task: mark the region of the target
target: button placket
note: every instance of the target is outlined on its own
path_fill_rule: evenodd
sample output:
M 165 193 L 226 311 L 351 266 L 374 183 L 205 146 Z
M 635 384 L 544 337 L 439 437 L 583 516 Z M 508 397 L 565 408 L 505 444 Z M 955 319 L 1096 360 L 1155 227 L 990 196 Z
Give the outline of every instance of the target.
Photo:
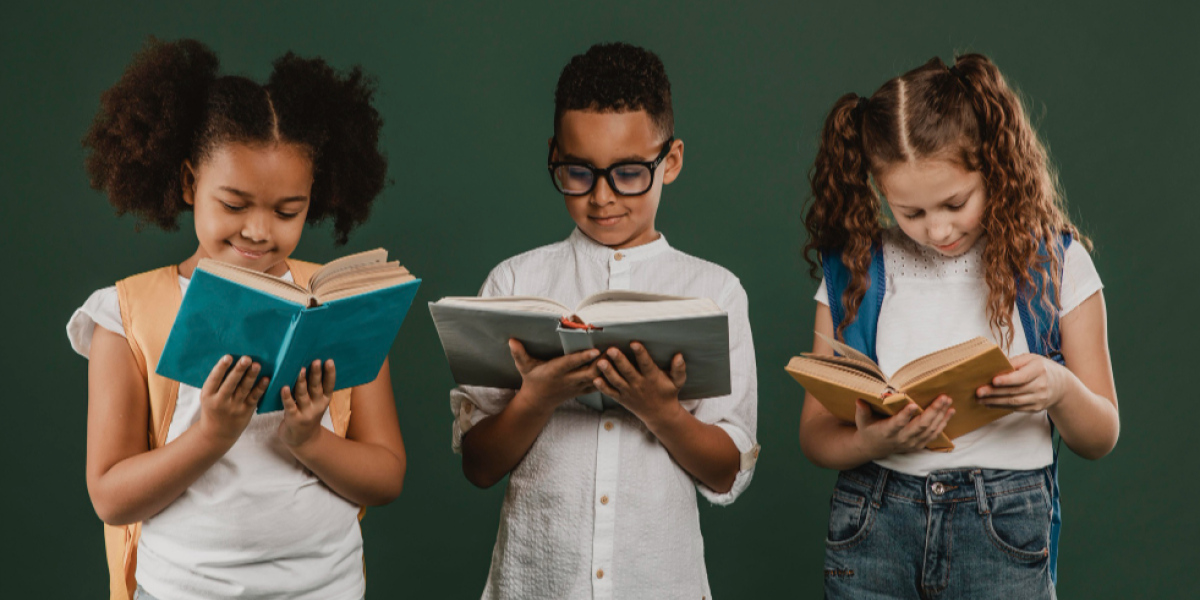
M 592 586 L 592 598 L 596 600 L 612 598 L 613 588 L 611 573 L 606 578 L 606 570 L 610 570 L 614 553 L 615 531 L 615 512 L 613 501 L 618 479 L 619 459 L 620 422 L 610 413 L 602 413 L 597 423 L 595 489 L 597 494 L 594 514 L 592 564 L 593 581 Z

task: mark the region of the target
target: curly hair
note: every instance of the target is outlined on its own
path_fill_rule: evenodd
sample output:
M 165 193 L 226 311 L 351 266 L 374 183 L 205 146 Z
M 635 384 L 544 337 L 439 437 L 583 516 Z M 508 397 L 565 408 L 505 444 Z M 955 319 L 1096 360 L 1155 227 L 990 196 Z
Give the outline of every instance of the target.
M 219 75 L 219 58 L 205 45 L 190 38 L 167 43 L 150 37 L 117 83 L 102 94 L 100 108 L 82 143 L 89 151 L 85 164 L 92 189 L 105 192 L 118 214 L 133 213 L 141 226 L 149 223 L 169 231 L 177 230 L 179 213 L 192 209 L 182 198 L 181 166 L 186 159 L 198 165 L 223 144 L 296 144 L 311 159 L 314 178 L 307 223 L 333 219 L 336 243 L 345 244 L 351 231 L 368 217 L 371 205 L 386 183 L 387 160 L 378 147 L 382 119 L 372 104 L 375 84 L 357 65 L 344 74 L 336 71 L 320 58 L 305 59 L 290 52 L 274 61 L 274 69 L 265 85 L 240 76 Z
M 674 126 L 670 84 L 662 61 L 651 51 L 625 43 L 594 44 L 583 54 L 574 56 L 561 72 L 555 92 L 554 132 L 557 136 L 563 114 L 569 110 L 583 110 L 605 112 L 622 112 L 644 110 L 658 129 L 664 140 L 674 134 Z
M 836 328 L 839 338 L 854 318 L 870 284 L 868 270 L 873 248 L 880 244 L 886 220 L 879 194 L 872 178 L 896 163 L 926 159 L 951 160 L 969 171 L 980 171 L 987 194 L 980 225 L 988 239 L 982 258 L 988 290 L 987 313 L 990 328 L 1010 347 L 1013 335 L 1012 310 L 1022 290 L 1045 290 L 1036 300 L 1048 311 L 1060 308 L 1061 253 L 1051 251 L 1060 234 L 1069 233 L 1090 249 L 1091 244 L 1070 221 L 1054 168 L 1022 106 L 1021 100 L 989 58 L 980 54 L 957 56 L 953 70 L 937 58 L 885 83 L 867 99 L 850 93 L 838 99 L 826 120 L 810 178 L 812 197 L 804 219 L 808 237 L 803 253 L 814 278 L 819 271 L 821 256 L 840 254 L 852 277 L 842 297 L 847 316 Z M 1032 305 L 1035 297 L 1027 293 L 1024 301 Z

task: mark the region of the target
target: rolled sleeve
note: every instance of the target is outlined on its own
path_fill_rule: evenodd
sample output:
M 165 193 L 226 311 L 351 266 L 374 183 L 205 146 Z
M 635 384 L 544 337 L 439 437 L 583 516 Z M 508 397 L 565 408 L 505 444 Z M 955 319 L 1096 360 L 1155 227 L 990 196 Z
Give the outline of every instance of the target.
M 696 485 L 700 494 L 716 505 L 728 505 L 734 502 L 750 484 L 759 452 L 759 446 L 756 439 L 757 419 L 757 376 L 755 355 L 748 315 L 748 299 L 740 283 L 735 278 L 727 285 L 717 303 L 728 315 L 730 334 L 731 395 L 705 399 L 697 405 L 695 416 L 702 422 L 718 426 L 730 437 L 740 454 L 739 470 L 732 487 L 728 492 L 718 493 L 697 480 Z

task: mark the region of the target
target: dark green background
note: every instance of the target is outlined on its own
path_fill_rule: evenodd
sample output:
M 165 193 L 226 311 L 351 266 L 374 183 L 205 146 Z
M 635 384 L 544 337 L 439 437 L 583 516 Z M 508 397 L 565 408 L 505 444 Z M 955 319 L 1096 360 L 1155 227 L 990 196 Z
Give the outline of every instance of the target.
M 828 497 L 835 473 L 810 466 L 799 450 L 797 430 L 802 391 L 781 369 L 789 357 L 810 347 L 814 284 L 803 269 L 801 210 L 820 126 L 834 99 L 848 91 L 864 93 L 935 55 L 948 59 L 957 51 L 984 51 L 1021 88 L 1059 167 L 1073 215 L 1096 243 L 1094 259 L 1106 286 L 1112 357 L 1122 404 L 1123 435 L 1114 453 L 1098 463 L 1065 456 L 1060 588 L 1063 598 L 1194 598 L 1197 538 L 1194 384 L 1185 382 L 1194 348 L 1196 180 L 1198 10 L 1092 1 L 1072 3 L 841 3 L 837 6 L 583 3 L 552 5 L 388 3 L 335 8 L 334 3 L 166 3 L 116 9 L 83 2 L 6 9 L 0 42 L 2 251 L 5 262 L 3 548 L 6 597 L 102 597 L 107 587 L 101 532 L 85 489 L 86 363 L 69 349 L 63 325 L 91 291 L 125 276 L 186 258 L 196 246 L 189 219 L 178 233 L 135 232 L 133 218 L 116 218 L 103 197 L 87 188 L 79 142 L 106 90 L 147 36 L 200 38 L 220 53 L 225 71 L 265 77 L 271 60 L 289 49 L 345 67 L 358 62 L 379 77 L 378 107 L 386 119 L 383 139 L 394 180 L 347 248 L 334 248 L 328 227 L 306 233 L 296 256 L 318 261 L 383 245 L 426 281 L 392 352 L 393 375 L 410 464 L 404 494 L 392 506 L 370 510 L 364 526 L 371 597 L 477 598 L 486 578 L 504 487 L 476 490 L 460 474 L 459 458 L 450 452 L 449 373 L 424 303 L 442 296 L 475 293 L 490 268 L 507 256 L 564 238 L 573 226 L 543 169 L 556 77 L 567 60 L 597 41 L 622 40 L 649 47 L 662 56 L 673 84 L 678 136 L 687 142 L 685 170 L 665 194 L 657 225 L 676 247 L 732 269 L 749 293 L 759 367 L 759 439 L 764 448 L 753 486 L 732 508 L 702 508 L 710 581 L 719 598 L 820 597 Z

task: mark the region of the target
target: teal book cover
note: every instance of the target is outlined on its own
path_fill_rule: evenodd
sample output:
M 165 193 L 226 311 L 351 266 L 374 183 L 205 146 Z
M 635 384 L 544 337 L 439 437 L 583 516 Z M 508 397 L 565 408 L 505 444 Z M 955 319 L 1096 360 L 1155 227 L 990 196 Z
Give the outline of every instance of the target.
M 198 269 L 192 278 L 156 369 L 158 374 L 200 389 L 217 361 L 226 354 L 235 357 L 248 356 L 261 365 L 260 377 L 270 377 L 270 383 L 257 409 L 258 414 L 282 410 L 281 390 L 283 386 L 293 386 L 301 368 L 315 360 L 333 360 L 337 370 L 336 386 L 339 390 L 369 383 L 376 378 L 422 281 L 417 279 L 396 285 L 311 306 L 295 303 Z

